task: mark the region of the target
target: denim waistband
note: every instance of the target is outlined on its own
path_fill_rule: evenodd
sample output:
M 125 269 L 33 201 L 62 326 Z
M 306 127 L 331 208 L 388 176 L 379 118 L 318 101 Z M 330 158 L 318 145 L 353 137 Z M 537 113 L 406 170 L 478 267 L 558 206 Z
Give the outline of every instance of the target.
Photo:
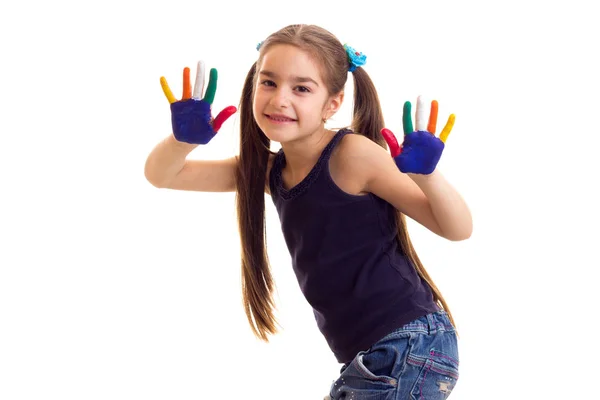
M 385 337 L 404 332 L 415 332 L 427 334 L 435 334 L 438 332 L 449 332 L 456 331 L 450 320 L 445 310 L 441 310 L 422 316 L 407 324 L 395 330 Z

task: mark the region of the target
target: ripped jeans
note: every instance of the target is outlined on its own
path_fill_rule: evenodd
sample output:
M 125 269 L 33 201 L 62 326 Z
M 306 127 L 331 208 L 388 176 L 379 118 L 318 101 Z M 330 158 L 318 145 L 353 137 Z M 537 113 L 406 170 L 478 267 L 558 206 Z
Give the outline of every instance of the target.
M 455 331 L 445 311 L 441 310 L 421 317 L 392 332 L 371 346 L 368 350 L 359 352 L 352 361 L 342 366 L 339 378 L 332 383 L 329 396 L 330 400 L 440 400 L 448 398 L 459 377 L 458 369 L 459 361 Z

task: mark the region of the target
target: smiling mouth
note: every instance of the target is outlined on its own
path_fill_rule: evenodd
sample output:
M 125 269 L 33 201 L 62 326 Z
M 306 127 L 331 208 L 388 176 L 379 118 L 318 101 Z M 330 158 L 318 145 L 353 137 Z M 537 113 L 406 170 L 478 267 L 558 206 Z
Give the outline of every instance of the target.
M 266 114 L 265 115 L 268 119 L 273 121 L 276 122 L 293 122 L 297 120 L 289 118 L 288 117 L 278 116 L 273 116 Z

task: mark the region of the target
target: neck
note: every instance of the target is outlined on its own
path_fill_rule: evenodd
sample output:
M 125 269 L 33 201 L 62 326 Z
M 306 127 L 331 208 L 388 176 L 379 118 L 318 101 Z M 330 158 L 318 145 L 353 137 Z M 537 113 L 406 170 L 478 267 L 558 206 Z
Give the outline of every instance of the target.
M 286 168 L 292 176 L 298 174 L 302 175 L 308 173 L 314 166 L 324 149 L 336 133 L 323 127 L 314 133 L 296 141 L 281 143 L 282 148 L 286 159 Z

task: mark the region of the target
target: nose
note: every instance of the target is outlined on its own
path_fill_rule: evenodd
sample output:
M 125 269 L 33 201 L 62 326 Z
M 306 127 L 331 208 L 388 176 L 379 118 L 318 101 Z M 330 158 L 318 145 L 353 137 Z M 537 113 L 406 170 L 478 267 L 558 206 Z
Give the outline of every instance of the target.
M 285 108 L 289 106 L 289 95 L 285 89 L 283 88 L 277 88 L 277 89 L 273 94 L 270 101 L 270 105 L 274 107 L 281 108 Z

